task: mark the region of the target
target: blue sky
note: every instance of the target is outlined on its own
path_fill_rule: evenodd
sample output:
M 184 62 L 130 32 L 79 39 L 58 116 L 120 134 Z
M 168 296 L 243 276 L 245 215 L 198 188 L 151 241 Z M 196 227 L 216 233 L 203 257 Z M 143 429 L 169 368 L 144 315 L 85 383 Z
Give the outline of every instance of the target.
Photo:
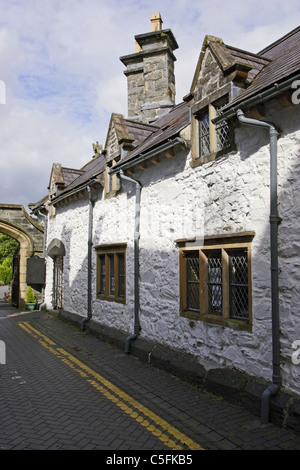
M 134 35 L 151 31 L 151 15 L 160 11 L 163 21 L 163 28 L 171 29 L 180 47 L 175 52 L 177 60 L 175 66 L 177 96 L 176 101 L 180 102 L 189 91 L 202 43 L 206 34 L 221 37 L 225 43 L 251 51 L 256 52 L 285 34 L 300 24 L 300 5 L 298 0 L 264 0 L 248 2 L 233 0 L 221 1 L 157 0 L 0 0 L 0 78 L 6 87 L 5 104 L 0 104 L 1 133 L 0 160 L 0 203 L 28 204 L 39 200 L 46 194 L 52 163 L 61 163 L 65 167 L 81 168 L 93 155 L 92 143 L 98 141 L 104 145 L 111 112 L 127 114 L 127 87 L 124 67 L 118 57 L 135 52 Z

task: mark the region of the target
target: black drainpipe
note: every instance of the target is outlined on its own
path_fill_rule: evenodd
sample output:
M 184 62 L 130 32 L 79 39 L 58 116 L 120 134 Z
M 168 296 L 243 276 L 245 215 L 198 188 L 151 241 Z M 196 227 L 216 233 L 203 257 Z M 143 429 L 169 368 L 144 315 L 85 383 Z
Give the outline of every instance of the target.
M 279 297 L 278 274 L 279 270 L 278 265 L 278 226 L 282 220 L 278 217 L 277 196 L 277 144 L 278 132 L 272 124 L 245 117 L 242 111 L 238 109 L 237 114 L 239 121 L 243 124 L 251 126 L 263 127 L 269 129 L 270 145 L 270 234 L 271 256 L 271 285 L 272 307 L 272 337 L 273 359 L 273 383 L 265 389 L 262 396 L 261 417 L 262 424 L 267 424 L 269 420 L 269 405 L 270 397 L 277 393 L 281 385 L 280 362 L 280 344 L 279 333 L 280 329 L 279 318 Z
M 92 190 L 90 186 L 87 186 L 89 197 L 89 214 L 88 237 L 88 281 L 87 292 L 88 296 L 87 305 L 87 317 L 82 320 L 80 330 L 85 331 L 86 324 L 89 322 L 92 317 L 92 292 L 91 288 L 92 282 L 92 234 L 93 210 Z
M 135 184 L 136 186 L 135 216 L 134 243 L 134 293 L 135 297 L 134 302 L 134 333 L 128 336 L 125 343 L 125 347 L 124 352 L 129 354 L 131 341 L 135 340 L 140 332 L 139 311 L 139 253 L 140 223 L 140 207 L 141 185 L 139 182 L 125 175 L 121 169 L 120 172 L 120 177 L 123 179 Z

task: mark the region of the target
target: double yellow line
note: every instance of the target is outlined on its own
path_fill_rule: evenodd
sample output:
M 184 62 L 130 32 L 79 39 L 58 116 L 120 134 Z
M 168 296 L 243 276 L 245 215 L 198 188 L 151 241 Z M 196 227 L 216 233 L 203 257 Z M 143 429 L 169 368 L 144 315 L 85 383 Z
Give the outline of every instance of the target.
M 35 338 L 47 349 L 76 372 L 106 397 L 114 403 L 128 415 L 159 439 L 164 445 L 173 450 L 204 450 L 201 446 L 175 428 L 163 419 L 141 404 L 132 397 L 120 389 L 65 350 L 56 345 L 53 341 L 33 327 L 29 322 L 18 322 L 19 326 L 25 331 Z

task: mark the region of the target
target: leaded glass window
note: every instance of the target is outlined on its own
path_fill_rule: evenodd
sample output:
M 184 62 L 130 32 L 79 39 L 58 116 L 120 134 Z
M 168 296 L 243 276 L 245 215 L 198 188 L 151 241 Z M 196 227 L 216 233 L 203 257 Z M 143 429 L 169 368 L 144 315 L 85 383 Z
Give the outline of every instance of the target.
M 212 158 L 219 152 L 225 153 L 224 151 L 228 150 L 229 151 L 233 144 L 233 133 L 228 121 L 224 119 L 215 125 L 212 121 L 217 117 L 220 116 L 223 108 L 228 102 L 228 98 L 227 96 L 216 102 L 211 103 L 197 116 L 199 129 L 199 147 L 198 158 L 203 159 L 210 156 Z
M 231 318 L 243 320 L 247 320 L 249 315 L 248 302 L 248 269 L 247 250 L 246 250 L 229 253 L 230 286 L 230 314 Z
M 231 237 L 215 237 L 219 244 L 214 244 L 214 238 L 208 237 L 207 241 L 204 240 L 204 246 L 194 249 L 188 246 L 180 248 L 180 315 L 199 320 L 210 321 L 231 326 L 237 322 L 240 328 L 249 330 L 251 326 L 251 284 L 250 263 L 251 243 L 253 236 L 251 231 L 245 234 L 241 234 Z
M 200 157 L 203 157 L 210 154 L 210 130 L 209 115 L 208 111 L 202 115 L 200 120 L 199 123 L 200 145 Z
M 227 148 L 230 147 L 232 139 L 231 138 L 231 131 L 228 122 L 225 120 L 220 121 L 216 126 L 216 132 L 217 146 L 216 150 L 219 151 Z M 222 109 L 226 103 L 222 103 L 215 106 L 216 114 L 218 117 L 221 113 Z
M 210 251 L 205 253 L 207 257 L 207 280 L 208 302 L 208 313 L 215 315 L 222 315 L 222 262 L 221 251 L 219 250 L 217 251 Z
M 195 311 L 199 311 L 199 252 L 192 252 L 188 254 L 186 259 L 187 263 L 187 308 Z

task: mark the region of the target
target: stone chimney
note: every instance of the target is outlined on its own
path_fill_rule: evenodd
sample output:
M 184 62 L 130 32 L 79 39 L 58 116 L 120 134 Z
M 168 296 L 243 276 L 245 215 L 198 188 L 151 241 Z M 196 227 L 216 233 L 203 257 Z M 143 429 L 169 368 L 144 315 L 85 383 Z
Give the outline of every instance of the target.
M 136 46 L 136 53 L 119 58 L 126 67 L 124 73 L 127 77 L 128 99 L 128 118 L 135 119 L 147 123 L 153 122 L 175 106 L 175 85 L 174 64 L 176 60 L 173 51 L 179 47 L 170 29 L 162 30 L 162 19 L 160 13 L 151 17 L 152 28 L 152 32 L 141 34 L 135 36 Z

